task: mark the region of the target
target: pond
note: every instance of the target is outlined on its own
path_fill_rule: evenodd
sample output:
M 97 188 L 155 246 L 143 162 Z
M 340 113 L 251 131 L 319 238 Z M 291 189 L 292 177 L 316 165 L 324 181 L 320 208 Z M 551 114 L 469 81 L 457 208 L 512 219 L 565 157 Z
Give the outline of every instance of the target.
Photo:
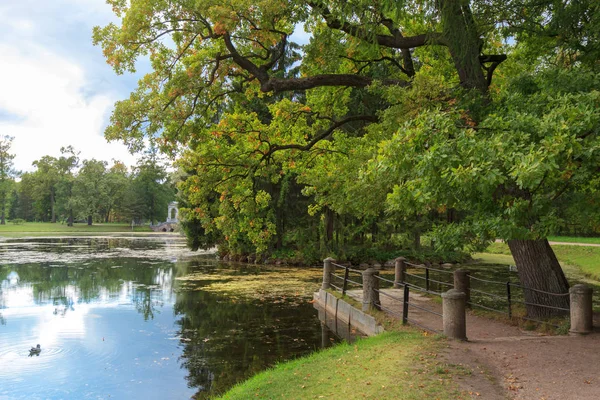
M 280 361 L 307 354 L 322 346 L 322 326 L 309 300 L 319 285 L 321 269 L 272 267 L 232 266 L 218 264 L 212 255 L 199 255 L 186 250 L 183 239 L 174 236 L 144 238 L 100 237 L 3 239 L 0 245 L 0 399 L 71 398 L 130 398 L 163 399 L 203 398 L 224 392 L 234 384 Z M 41 348 L 40 354 L 30 353 L 30 348 L 39 344 Z

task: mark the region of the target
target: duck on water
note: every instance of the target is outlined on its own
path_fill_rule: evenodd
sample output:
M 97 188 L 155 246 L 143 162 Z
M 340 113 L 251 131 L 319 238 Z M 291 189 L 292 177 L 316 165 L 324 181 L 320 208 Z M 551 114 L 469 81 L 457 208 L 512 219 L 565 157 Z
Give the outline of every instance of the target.
M 39 355 L 41 352 L 41 347 L 38 343 L 36 347 L 32 347 L 29 352 L 30 352 L 29 355 L 30 357 L 34 355 L 40 356 Z

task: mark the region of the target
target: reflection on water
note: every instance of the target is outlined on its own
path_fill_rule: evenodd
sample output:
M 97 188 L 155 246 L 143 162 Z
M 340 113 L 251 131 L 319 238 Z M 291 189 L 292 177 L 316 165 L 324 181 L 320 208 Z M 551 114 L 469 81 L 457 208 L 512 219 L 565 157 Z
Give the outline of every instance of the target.
M 326 309 L 315 303 L 314 307 L 318 313 L 318 317 L 321 323 L 321 328 L 322 338 L 321 347 L 326 347 L 333 342 L 342 339 L 349 343 L 353 343 L 358 337 L 366 337 L 361 332 L 354 328 L 346 321 L 337 318 L 332 314 L 327 312 Z
M 239 381 L 279 361 L 306 354 L 321 346 L 322 332 L 316 312 L 308 302 L 310 293 L 298 293 L 275 300 L 267 295 L 260 298 L 242 298 L 203 290 L 203 285 L 240 274 L 240 269 L 218 265 L 208 257 L 191 257 L 181 240 L 162 239 L 70 238 L 66 239 L 22 239 L 0 242 L 0 399 L 27 398 L 188 398 L 194 395 L 201 398 L 223 392 Z M 211 279 L 183 283 L 176 279 L 191 274 L 204 274 Z M 29 350 L 40 343 L 41 354 L 29 357 Z M 261 274 L 253 268 L 252 274 Z

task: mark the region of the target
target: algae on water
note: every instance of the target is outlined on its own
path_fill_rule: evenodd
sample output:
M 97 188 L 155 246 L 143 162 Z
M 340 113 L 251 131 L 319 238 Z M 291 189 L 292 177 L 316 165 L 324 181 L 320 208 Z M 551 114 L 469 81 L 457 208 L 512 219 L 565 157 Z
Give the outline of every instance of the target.
M 187 290 L 201 290 L 209 292 L 225 294 L 230 297 L 245 299 L 255 299 L 276 298 L 276 301 L 285 301 L 289 298 L 308 298 L 318 289 L 322 273 L 321 269 L 311 268 L 281 268 L 265 267 L 256 273 L 242 273 L 238 270 L 234 271 L 221 270 L 218 274 L 194 273 L 176 279 L 181 281 L 182 287 Z

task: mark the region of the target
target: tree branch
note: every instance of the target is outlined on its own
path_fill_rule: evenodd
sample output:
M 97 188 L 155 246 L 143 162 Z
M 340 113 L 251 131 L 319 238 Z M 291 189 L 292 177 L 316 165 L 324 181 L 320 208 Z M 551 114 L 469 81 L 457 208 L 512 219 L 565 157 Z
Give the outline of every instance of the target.
M 487 85 L 490 86 L 492 82 L 493 73 L 499 64 L 507 59 L 507 55 L 503 54 L 499 55 L 482 55 L 478 58 L 482 66 L 487 72 L 486 77 Z M 484 64 L 490 62 L 492 63 L 490 67 L 486 67 Z
M 391 48 L 404 49 L 408 49 L 430 45 L 447 45 L 447 41 L 442 33 L 434 32 L 427 33 L 409 37 L 403 37 L 399 30 L 395 30 L 388 20 L 381 21 L 385 27 L 392 26 L 392 35 L 372 34 L 366 28 L 347 22 L 343 22 L 336 18 L 324 4 L 312 1 L 307 4 L 321 14 L 329 28 L 340 30 L 351 36 L 367 41 L 374 41 L 380 45 Z
M 267 69 L 271 63 L 259 67 L 247 58 L 241 55 L 234 46 L 228 33 L 224 33 L 223 37 L 226 48 L 230 53 L 233 60 L 236 64 L 256 77 L 261 85 L 261 91 L 266 92 L 277 92 L 303 90 L 325 86 L 336 86 L 365 87 L 370 85 L 374 80 L 373 78 L 352 74 L 324 74 L 303 78 L 277 78 L 269 77 Z M 387 85 L 392 85 L 409 86 L 408 82 L 400 80 L 393 80 L 389 79 L 382 82 Z
M 375 116 L 365 115 L 361 115 L 359 116 L 351 116 L 333 123 L 329 128 L 313 138 L 313 139 L 304 145 L 297 144 L 277 145 L 270 146 L 269 150 L 264 154 L 263 159 L 268 157 L 277 151 L 293 149 L 303 151 L 308 151 L 319 142 L 331 135 L 334 131 L 347 123 L 357 121 L 362 121 L 375 123 L 379 121 L 379 118 Z

